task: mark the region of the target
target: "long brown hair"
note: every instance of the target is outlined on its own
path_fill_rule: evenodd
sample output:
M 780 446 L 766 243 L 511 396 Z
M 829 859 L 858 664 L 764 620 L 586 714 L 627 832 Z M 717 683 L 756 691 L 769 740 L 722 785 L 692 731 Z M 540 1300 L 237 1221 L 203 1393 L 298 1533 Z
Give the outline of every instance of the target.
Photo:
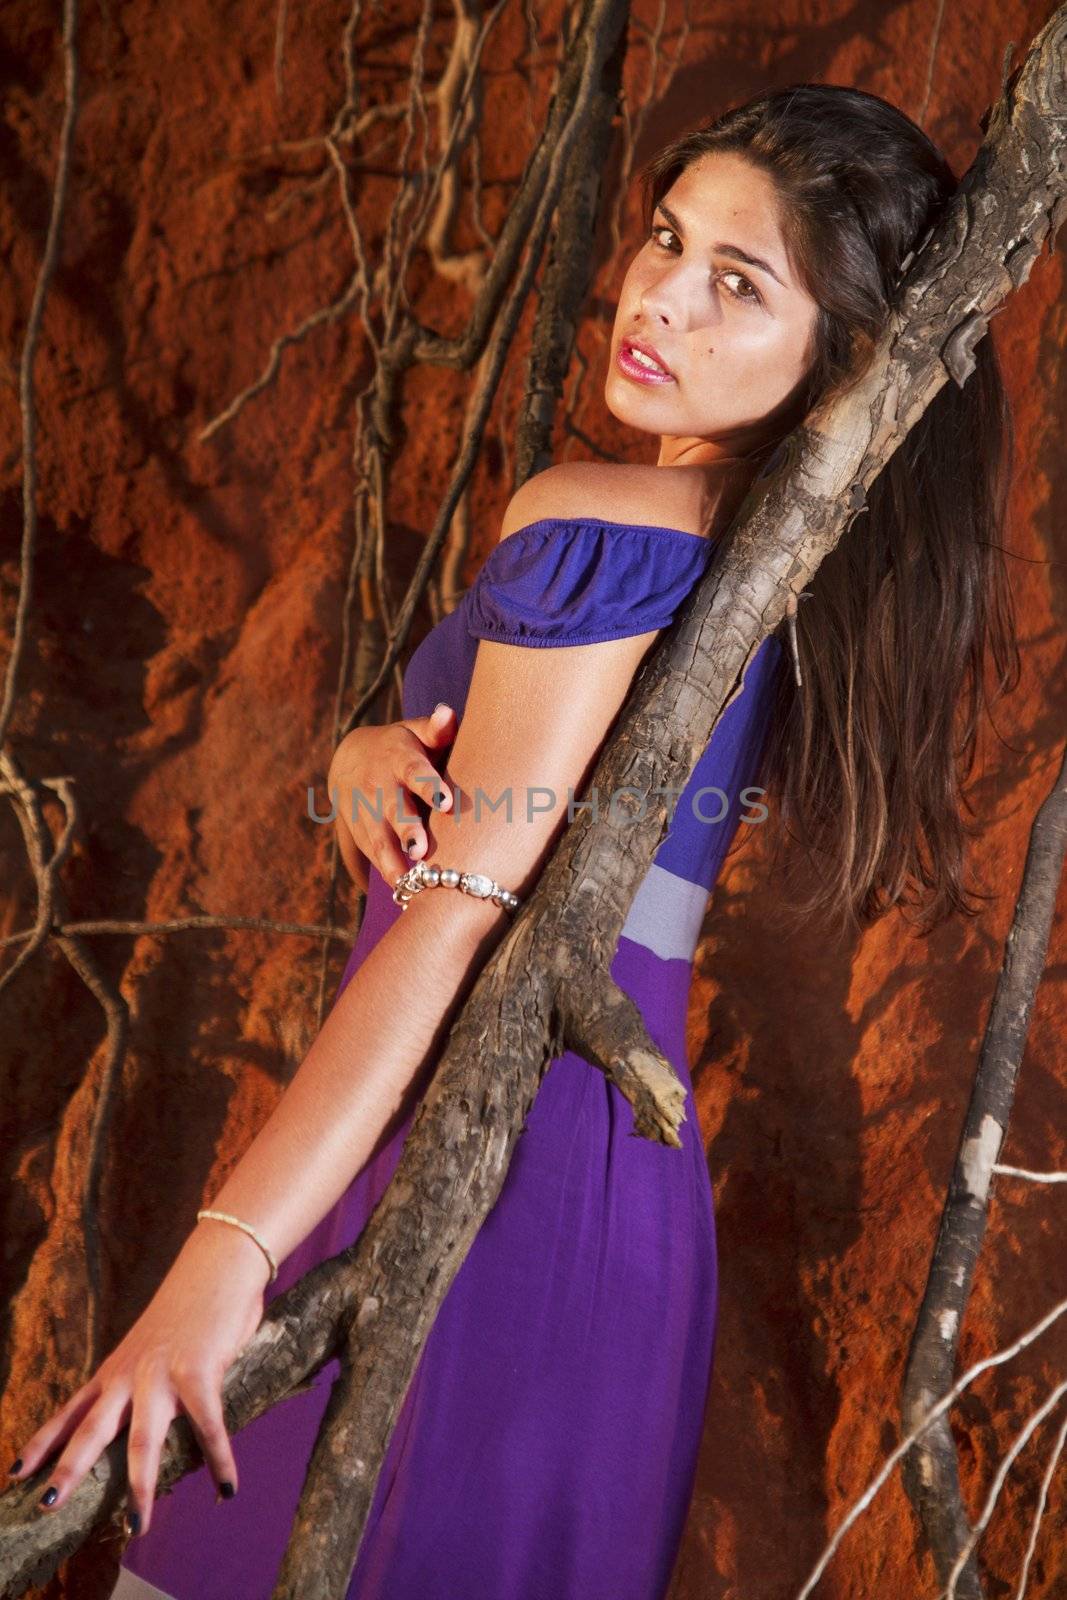
M 817 911 L 843 931 L 855 931 L 896 906 L 917 905 L 924 933 L 955 912 L 976 915 L 963 881 L 965 784 L 974 766 L 988 651 L 994 666 L 994 697 L 1014 689 L 1021 673 L 1013 604 L 1002 551 L 1014 447 L 1013 421 L 989 330 L 975 348 L 975 369 L 962 387 L 947 381 L 870 487 L 867 509 L 822 563 L 797 611 L 797 646 L 804 685 L 796 687 L 790 650 L 783 651 L 759 777 L 780 825 L 775 860 L 782 860 L 786 838 L 799 845 L 814 871 L 815 889 L 788 907 L 795 927 Z M 890 312 L 902 264 L 958 185 L 947 162 L 917 124 L 879 97 L 843 86 L 802 84 L 760 95 L 663 148 L 642 171 L 646 230 L 659 200 L 689 163 L 715 151 L 737 151 L 771 175 L 779 195 L 793 269 L 818 305 L 812 364 L 797 421 L 819 400 L 846 386 L 863 370 Z

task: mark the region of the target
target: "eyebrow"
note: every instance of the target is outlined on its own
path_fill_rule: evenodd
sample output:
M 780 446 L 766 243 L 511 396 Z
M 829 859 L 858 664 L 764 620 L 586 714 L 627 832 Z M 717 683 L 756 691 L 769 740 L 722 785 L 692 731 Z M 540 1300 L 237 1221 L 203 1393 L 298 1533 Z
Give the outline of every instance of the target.
M 713 250 L 739 260 L 748 265 L 766 273 L 783 287 L 787 287 L 774 269 L 765 259 L 751 254 L 735 244 L 721 241 L 713 245 Z M 659 200 L 656 207 L 664 216 L 671 227 L 684 237 L 684 229 L 679 220 L 663 202 Z

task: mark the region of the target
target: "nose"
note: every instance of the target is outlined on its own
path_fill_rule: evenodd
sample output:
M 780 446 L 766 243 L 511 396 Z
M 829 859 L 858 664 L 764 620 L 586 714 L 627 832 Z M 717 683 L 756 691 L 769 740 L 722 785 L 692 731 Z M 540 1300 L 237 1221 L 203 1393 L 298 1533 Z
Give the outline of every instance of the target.
M 642 315 L 647 318 L 650 328 L 663 328 L 680 335 L 688 329 L 702 326 L 709 318 L 715 319 L 718 313 L 713 299 L 709 302 L 709 287 L 706 275 L 693 263 L 676 260 L 659 264 L 658 269 L 641 291 L 639 303 Z
M 650 324 L 658 324 L 669 329 L 675 327 L 679 321 L 676 309 L 672 303 L 672 291 L 661 281 L 649 287 L 641 294 L 640 305 L 642 315 L 648 318 Z

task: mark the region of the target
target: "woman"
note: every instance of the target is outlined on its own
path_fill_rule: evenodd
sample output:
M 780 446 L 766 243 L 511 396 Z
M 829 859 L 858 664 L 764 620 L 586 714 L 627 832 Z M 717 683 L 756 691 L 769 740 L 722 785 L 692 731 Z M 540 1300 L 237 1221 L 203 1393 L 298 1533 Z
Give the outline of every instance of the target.
M 92 1379 L 26 1443 L 19 1477 L 55 1455 L 52 1510 L 62 1505 L 111 1439 L 129 1422 L 130 1504 L 141 1534 L 126 1547 L 116 1597 L 267 1600 L 336 1366 L 229 1441 L 218 1401 L 222 1374 L 259 1325 L 265 1302 L 358 1235 L 393 1172 L 421 1089 L 459 1004 L 509 920 L 500 903 L 441 888 L 398 905 L 391 889 L 411 859 L 486 873 L 522 900 L 567 822 L 566 793 L 580 794 L 637 669 L 699 577 L 755 474 L 812 403 L 859 374 L 885 322 L 901 266 L 956 183 L 923 132 L 881 99 L 841 87 L 804 85 L 759 97 L 661 151 L 646 173 L 649 230 L 622 283 L 604 396 L 611 412 L 660 443 L 656 466 L 555 465 L 511 497 L 496 545 L 463 602 L 422 640 L 404 675 L 404 725 L 352 735 L 338 748 L 330 778 L 345 794 L 406 783 L 410 815 L 435 752 L 447 742 L 443 805 L 406 829 L 398 818 L 341 824 L 346 863 L 357 876 L 370 858 L 367 913 L 329 1018 L 271 1118 L 192 1232 L 152 1303 Z M 601 1072 L 568 1052 L 547 1073 L 497 1201 L 449 1290 L 418 1364 L 388 1450 L 348 1593 L 351 1600 L 660 1600 L 667 1587 L 691 1492 L 715 1337 L 717 1286 L 712 1195 L 685 1054 L 686 993 L 706 898 L 760 775 L 770 783 L 780 832 L 800 840 L 820 877 L 806 905 L 857 926 L 924 890 L 931 920 L 962 910 L 959 747 L 971 753 L 987 645 L 1004 687 L 1019 667 L 999 549 L 1011 428 L 990 337 L 964 390 L 947 384 L 873 486 L 866 515 L 822 566 L 798 618 L 803 689 L 779 640 L 766 638 L 692 776 L 620 936 L 612 967 L 687 1086 L 681 1152 L 633 1138 L 630 1107 Z M 208 1463 L 153 1504 L 161 1440 L 178 1409 L 188 1412 Z M 510 790 L 520 804 L 472 816 L 470 795 Z M 529 813 L 520 796 L 532 787 L 559 798 Z M 452 708 L 439 730 L 428 719 L 441 699 Z M 687 804 L 718 788 L 726 805 Z

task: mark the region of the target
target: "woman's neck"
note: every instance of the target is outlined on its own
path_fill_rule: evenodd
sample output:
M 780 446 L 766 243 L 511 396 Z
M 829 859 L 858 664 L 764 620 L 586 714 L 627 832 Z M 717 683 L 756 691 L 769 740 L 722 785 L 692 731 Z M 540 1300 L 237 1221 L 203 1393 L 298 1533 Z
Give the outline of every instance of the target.
M 712 461 L 663 467 L 659 469 L 681 475 L 692 482 L 698 523 L 712 539 L 718 537 L 732 522 L 760 468 L 773 447 L 765 446 L 747 455 L 731 457 L 721 456 Z

